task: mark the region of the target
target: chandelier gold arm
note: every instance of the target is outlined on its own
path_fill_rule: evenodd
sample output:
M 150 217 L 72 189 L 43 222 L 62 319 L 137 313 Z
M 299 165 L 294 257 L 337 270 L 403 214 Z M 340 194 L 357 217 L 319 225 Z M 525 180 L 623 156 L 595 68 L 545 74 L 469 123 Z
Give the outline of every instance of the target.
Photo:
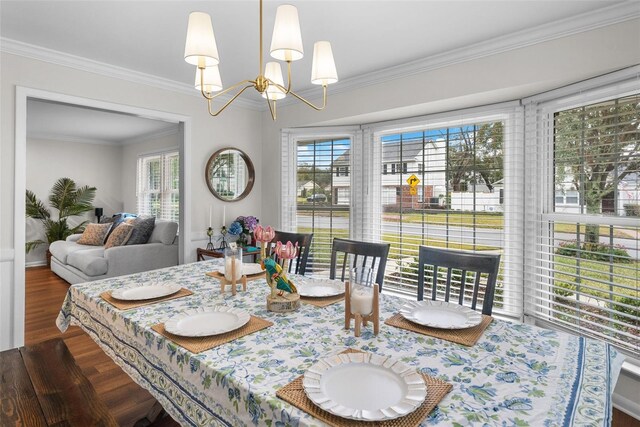
M 255 81 L 249 80 L 244 80 L 231 86 L 228 88 L 214 95 L 207 95 L 212 92 L 206 92 L 204 89 L 204 68 L 199 68 L 200 72 L 200 90 L 203 97 L 208 100 L 212 100 L 244 84 L 248 83 L 255 86 Z
M 271 102 L 267 97 L 267 104 L 268 104 L 272 119 L 274 122 L 277 118 L 276 101 L 277 100 L 274 100 Z
M 287 89 L 269 79 L 267 79 L 270 85 L 276 86 L 282 91 L 293 96 L 306 104 L 312 108 L 318 111 L 322 110 L 326 107 L 327 101 L 327 85 L 322 85 L 323 91 L 323 102 L 322 106 L 317 106 L 313 104 L 309 101 L 294 92 L 289 89 Z M 272 116 L 273 118 L 273 113 Z
M 244 87 L 239 91 L 220 108 L 217 112 L 213 113 L 212 110 L 212 99 L 207 98 L 208 102 L 208 111 L 211 116 L 217 116 L 229 106 L 236 98 L 242 94 L 245 90 L 254 86 L 255 85 L 251 84 Z M 233 88 L 233 87 L 226 90 L 228 91 L 228 90 Z M 234 87 L 235 87 L 239 85 L 234 85 Z M 213 97 L 220 95 L 218 94 Z

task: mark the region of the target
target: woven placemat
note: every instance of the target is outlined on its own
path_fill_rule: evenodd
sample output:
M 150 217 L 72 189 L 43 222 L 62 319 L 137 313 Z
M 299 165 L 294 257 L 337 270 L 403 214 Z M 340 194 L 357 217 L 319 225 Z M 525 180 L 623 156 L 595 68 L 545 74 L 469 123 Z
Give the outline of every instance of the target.
M 331 426 L 338 427 L 378 426 L 387 427 L 411 427 L 418 426 L 447 394 L 452 390 L 452 385 L 442 380 L 423 374 L 427 387 L 427 397 L 421 406 L 411 413 L 402 417 L 391 420 L 371 422 L 358 421 L 342 418 L 325 411 L 314 404 L 306 395 L 303 385 L 303 376 L 300 376 L 276 392 L 276 396 Z M 349 349 L 341 353 L 347 353 L 360 352 L 359 350 Z
M 120 300 L 116 299 L 111 296 L 111 291 L 107 291 L 100 294 L 101 298 L 115 307 L 120 310 L 127 310 L 153 304 L 158 302 L 162 302 L 171 300 L 191 295 L 194 293 L 186 288 L 181 288 L 177 293 L 167 296 L 152 299 L 137 301 L 128 301 Z
M 484 331 L 494 319 L 491 316 L 483 315 L 481 323 L 475 327 L 462 329 L 441 329 L 428 327 L 414 323 L 404 318 L 401 314 L 398 313 L 385 321 L 385 324 L 392 326 L 426 335 L 467 346 L 473 346 L 482 335 Z
M 164 323 L 160 323 L 152 326 L 153 330 L 193 353 L 199 353 L 221 345 L 250 334 L 269 327 L 273 325 L 273 323 L 264 319 L 252 315 L 248 323 L 236 330 L 226 333 L 218 335 L 203 337 L 185 337 L 174 335 L 166 331 L 164 327 Z
M 304 303 L 316 306 L 321 308 L 326 307 L 330 305 L 344 300 L 345 293 L 340 295 L 325 297 L 309 298 L 311 297 L 300 297 L 300 301 Z

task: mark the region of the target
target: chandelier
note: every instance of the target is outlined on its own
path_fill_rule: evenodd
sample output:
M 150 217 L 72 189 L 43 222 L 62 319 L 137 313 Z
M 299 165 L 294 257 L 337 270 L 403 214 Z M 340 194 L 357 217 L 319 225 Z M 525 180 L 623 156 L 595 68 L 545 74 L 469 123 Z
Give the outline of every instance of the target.
M 215 39 L 210 15 L 203 12 L 192 12 L 189 16 L 184 57 L 186 62 L 196 66 L 195 86 L 207 101 L 209 114 L 216 117 L 246 90 L 252 87 L 266 99 L 273 120 L 277 119 L 276 101 L 291 95 L 316 110 L 324 110 L 327 100 L 327 85 L 337 82 L 338 79 L 330 43 L 326 41 L 315 42 L 312 63 L 311 84 L 322 85 L 323 100 L 321 106 L 315 105 L 291 90 L 291 63 L 304 57 L 297 7 L 290 5 L 280 5 L 277 10 L 270 51 L 271 56 L 276 60 L 285 61 L 287 65 L 287 84 L 284 83 L 280 62 L 268 62 L 263 69 L 263 26 L 262 21 L 263 1 L 260 0 L 259 74 L 254 80 L 244 80 L 223 90 L 221 79 L 218 67 L 220 60 Z M 238 91 L 215 112 L 212 107 L 212 102 L 215 98 L 235 90 Z

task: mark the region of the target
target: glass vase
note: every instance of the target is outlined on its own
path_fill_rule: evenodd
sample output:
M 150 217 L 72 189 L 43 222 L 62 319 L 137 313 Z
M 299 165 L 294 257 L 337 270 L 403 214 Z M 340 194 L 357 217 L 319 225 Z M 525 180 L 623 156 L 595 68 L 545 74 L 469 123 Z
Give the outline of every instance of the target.
M 373 311 L 374 289 L 375 283 L 373 283 L 373 275 L 371 267 L 355 267 L 349 271 L 349 284 L 350 304 L 351 314 L 359 314 L 363 316 L 367 316 L 371 315 Z
M 237 247 L 235 248 L 227 248 L 224 250 L 225 266 L 225 279 L 229 281 L 237 281 L 241 279 L 243 274 L 243 263 L 242 248 Z

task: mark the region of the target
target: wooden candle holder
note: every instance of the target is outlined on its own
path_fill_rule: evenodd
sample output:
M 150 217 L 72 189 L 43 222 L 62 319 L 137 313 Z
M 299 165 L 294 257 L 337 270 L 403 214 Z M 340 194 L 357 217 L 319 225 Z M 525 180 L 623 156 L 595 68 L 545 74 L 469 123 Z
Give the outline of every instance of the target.
M 369 315 L 353 314 L 351 313 L 350 290 L 349 281 L 345 281 L 345 329 L 350 329 L 351 319 L 355 319 L 355 336 L 359 338 L 361 331 L 361 326 L 366 326 L 369 321 L 373 323 L 374 335 L 378 335 L 379 331 L 379 286 L 376 284 L 373 285 L 373 296 L 372 313 Z
M 250 275 L 249 276 L 245 275 L 242 276 L 239 281 L 234 280 L 230 281 L 226 279 L 225 275 L 217 271 L 205 273 L 209 276 L 215 278 L 220 281 L 221 292 L 225 292 L 227 284 L 232 286 L 232 295 L 236 296 L 237 290 L 237 286 L 238 282 L 242 284 L 242 290 L 245 291 L 247 290 L 247 282 L 264 278 L 265 274 L 264 272 L 259 273 Z

